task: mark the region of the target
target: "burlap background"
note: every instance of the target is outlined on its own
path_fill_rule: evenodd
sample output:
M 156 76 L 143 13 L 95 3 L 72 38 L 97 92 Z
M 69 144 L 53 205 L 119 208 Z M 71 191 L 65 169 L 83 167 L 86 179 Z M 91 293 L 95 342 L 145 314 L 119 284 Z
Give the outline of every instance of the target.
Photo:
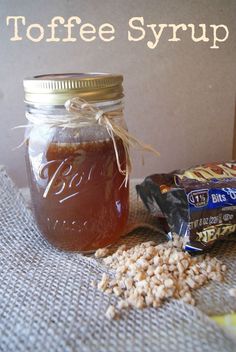
M 229 287 L 236 286 L 235 272 L 236 264 L 236 242 L 231 241 L 218 245 L 215 251 L 229 267 L 225 284 L 212 284 L 196 294 L 198 302 L 197 307 L 191 307 L 179 301 L 172 301 L 158 309 L 132 310 L 126 311 L 120 320 L 110 321 L 104 318 L 104 314 L 109 304 L 116 302 L 116 298 L 107 296 L 91 286 L 91 281 L 99 278 L 106 269 L 98 260 L 75 253 L 66 253 L 56 250 L 43 239 L 36 226 L 30 210 L 27 208 L 25 200 L 9 178 L 3 168 L 0 173 L 0 351 L 69 351 L 133 351 L 227 351 L 236 351 L 235 341 L 203 313 L 218 313 L 236 310 L 236 300 L 230 298 L 227 291 Z M 121 239 L 130 245 L 144 239 L 154 239 L 158 242 L 165 239 L 156 232 L 140 229 Z M 137 207 L 136 197 L 132 196 L 133 206 L 136 210 L 131 217 L 141 222 L 147 221 L 147 214 Z

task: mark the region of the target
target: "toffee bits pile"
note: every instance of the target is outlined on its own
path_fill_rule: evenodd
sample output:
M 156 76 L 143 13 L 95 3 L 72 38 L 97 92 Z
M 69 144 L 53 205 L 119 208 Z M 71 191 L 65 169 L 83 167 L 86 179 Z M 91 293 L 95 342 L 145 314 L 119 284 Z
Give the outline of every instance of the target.
M 140 309 L 147 307 L 160 307 L 168 298 L 180 299 L 189 304 L 196 304 L 191 292 L 204 285 L 210 280 L 219 281 L 223 281 L 226 267 L 223 263 L 216 258 L 212 258 L 207 254 L 196 257 L 192 257 L 186 252 L 182 252 L 183 241 L 179 236 L 175 236 L 173 240 L 162 244 L 157 245 L 153 242 L 145 242 L 128 249 L 124 245 L 119 247 L 115 253 L 109 256 L 109 249 L 100 249 L 94 254 L 98 258 L 105 257 L 102 262 L 112 270 L 111 275 L 103 274 L 100 282 L 94 284 L 101 291 L 107 294 L 113 294 L 119 298 L 117 306 L 110 305 L 106 312 L 106 318 L 113 319 L 119 316 L 121 310 L 130 307 L 134 307 Z

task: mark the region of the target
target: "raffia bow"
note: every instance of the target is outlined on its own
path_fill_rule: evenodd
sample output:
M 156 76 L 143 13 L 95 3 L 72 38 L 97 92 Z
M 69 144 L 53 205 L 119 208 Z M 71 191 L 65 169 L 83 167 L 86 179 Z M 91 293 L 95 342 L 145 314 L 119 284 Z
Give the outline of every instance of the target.
M 115 117 L 119 117 L 122 116 L 122 110 L 105 111 L 92 105 L 85 101 L 79 98 L 73 98 L 65 102 L 65 106 L 68 112 L 72 113 L 74 116 L 73 122 L 78 121 L 76 122 L 80 125 L 87 122 L 92 123 L 96 123 L 106 128 L 107 131 L 112 140 L 114 148 L 116 159 L 117 164 L 119 172 L 125 176 L 125 185 L 127 186 L 128 181 L 132 166 L 129 149 L 131 147 L 138 147 L 146 151 L 152 152 L 159 156 L 159 153 L 153 148 L 149 145 L 144 144 L 133 136 L 124 128 L 115 122 Z M 121 139 L 124 149 L 126 158 L 126 166 L 123 170 L 120 162 L 116 139 Z M 86 121 L 83 122 L 82 123 L 81 119 Z

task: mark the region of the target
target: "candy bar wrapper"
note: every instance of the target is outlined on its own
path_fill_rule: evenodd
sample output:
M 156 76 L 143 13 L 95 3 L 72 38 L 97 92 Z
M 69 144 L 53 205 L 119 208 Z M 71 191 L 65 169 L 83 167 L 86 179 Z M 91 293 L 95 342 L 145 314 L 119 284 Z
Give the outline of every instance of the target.
M 236 232 L 236 161 L 221 163 L 214 163 L 202 165 L 186 170 L 177 170 L 167 174 L 156 174 L 146 177 L 141 184 L 136 186 L 136 190 L 147 208 L 155 216 L 160 208 L 168 223 L 170 234 L 177 234 L 185 238 L 184 243 L 184 249 L 190 252 L 195 252 L 202 251 L 211 247 L 218 239 L 223 239 L 228 235 Z

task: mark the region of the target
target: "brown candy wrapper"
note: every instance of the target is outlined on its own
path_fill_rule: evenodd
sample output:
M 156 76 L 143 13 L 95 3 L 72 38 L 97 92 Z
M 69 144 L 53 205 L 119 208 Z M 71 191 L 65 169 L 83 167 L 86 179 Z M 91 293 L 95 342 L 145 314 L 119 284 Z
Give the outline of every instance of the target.
M 221 163 L 214 163 L 202 165 L 186 170 L 177 170 L 167 174 L 156 174 L 146 177 L 141 184 L 136 186 L 137 192 L 150 212 L 155 215 L 161 210 L 167 221 L 170 230 L 169 234 L 170 236 L 175 233 L 185 238 L 185 244 L 184 249 L 190 252 L 195 252 L 202 251 L 210 247 L 219 239 L 223 239 L 228 235 L 236 232 L 236 161 Z

